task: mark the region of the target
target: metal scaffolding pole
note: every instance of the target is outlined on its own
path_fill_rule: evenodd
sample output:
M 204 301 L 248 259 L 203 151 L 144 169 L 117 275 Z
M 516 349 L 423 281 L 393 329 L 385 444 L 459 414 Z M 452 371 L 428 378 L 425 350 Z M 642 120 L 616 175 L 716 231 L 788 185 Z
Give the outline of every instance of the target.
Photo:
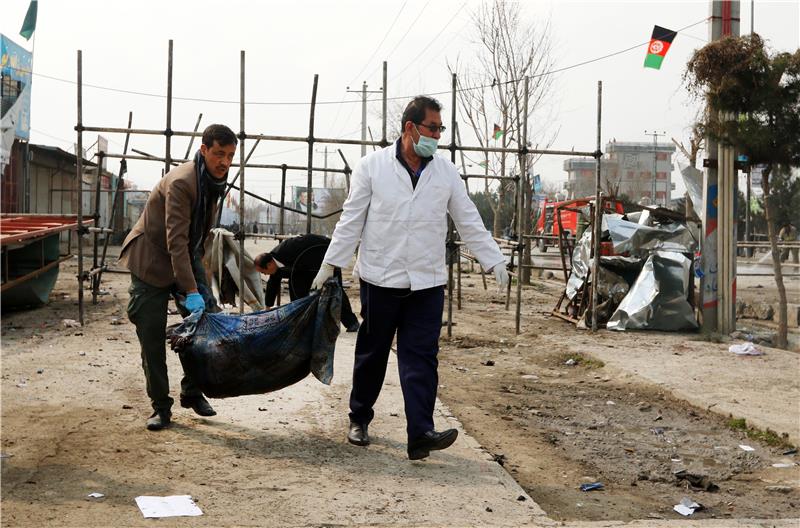
M 597 140 L 596 145 L 597 149 L 595 154 L 596 164 L 595 191 L 595 201 L 592 238 L 593 254 L 591 276 L 591 303 L 592 308 L 591 327 L 592 331 L 596 333 L 598 326 L 598 312 L 597 308 L 598 294 L 597 290 L 599 280 L 600 240 L 602 233 L 602 210 L 601 171 L 602 160 L 601 153 L 601 123 L 602 101 L 602 81 L 598 81 L 597 96 Z
M 82 120 L 82 50 L 77 50 L 77 124 L 75 128 L 77 132 L 76 163 L 77 207 L 77 229 L 76 238 L 78 250 L 78 294 L 79 316 L 79 322 L 83 327 L 84 319 L 83 280 L 84 280 L 83 265 L 83 236 L 84 232 L 83 221 L 82 193 L 83 187 L 82 177 L 83 171 L 83 139 L 82 135 L 83 131 Z
M 187 159 L 190 157 L 191 151 L 195 137 L 195 135 L 191 135 L 184 158 Z M 193 132 L 197 133 L 203 115 L 204 114 L 200 113 L 196 122 Z
M 318 83 L 318 74 L 314 74 L 309 121 L 309 134 L 307 139 L 308 143 L 308 155 L 307 194 L 306 207 L 307 211 L 306 218 L 306 233 L 309 234 L 312 232 L 312 228 L 313 178 L 313 168 L 314 132 L 316 102 Z
M 281 235 L 285 234 L 285 199 L 286 179 L 287 169 L 285 164 L 280 168 L 282 169 L 281 184 L 280 212 L 279 223 L 279 234 Z
M 451 216 L 448 215 L 447 226 L 448 224 L 448 234 L 446 242 L 446 247 L 448 266 L 448 277 L 447 288 L 448 292 L 447 307 L 447 333 L 448 339 L 452 337 L 453 288 L 454 287 L 453 274 L 453 268 L 454 250 L 456 246 L 454 238 L 454 224 Z M 452 89 L 451 108 L 451 116 L 452 130 L 455 130 L 456 116 L 457 78 L 454 72 L 451 76 Z M 455 163 L 456 155 L 455 134 L 451 132 L 451 142 L 449 147 L 451 154 L 451 162 Z
M 104 155 L 103 151 L 99 151 L 97 157 L 97 168 L 96 172 L 94 210 L 93 216 L 95 228 L 100 226 L 100 217 L 99 213 L 101 193 L 102 173 L 102 168 Z M 99 232 L 94 232 L 93 237 L 93 258 L 92 271 L 98 268 Z M 97 304 L 97 297 L 99 293 L 99 275 L 93 275 L 91 280 L 92 294 L 92 305 Z
M 238 235 L 239 241 L 239 312 L 244 314 L 244 261 L 245 221 L 244 217 L 245 209 L 245 168 L 246 164 L 245 147 L 245 51 L 241 49 L 240 54 L 240 143 L 239 147 L 240 159 L 239 175 L 240 179 L 239 222 L 239 231 Z
M 239 220 L 241 228 L 238 238 L 240 247 L 239 267 L 243 264 L 245 233 L 245 195 L 280 207 L 279 232 L 285 233 L 285 210 L 294 210 L 286 205 L 286 182 L 287 170 L 307 170 L 307 187 L 310 198 L 313 191 L 313 172 L 325 170 L 313 166 L 314 143 L 383 147 L 387 145 L 388 112 L 387 107 L 387 63 L 383 62 L 382 112 L 382 133 L 380 141 L 357 140 L 333 138 L 318 138 L 314 136 L 318 75 L 315 73 L 309 116 L 309 133 L 307 137 L 259 134 L 246 134 L 245 129 L 245 51 L 240 51 L 240 157 L 239 168 L 239 172 L 228 188 L 240 190 L 240 203 Z M 83 148 L 82 133 L 87 132 L 98 132 L 126 134 L 126 146 L 123 154 L 100 152 L 98 171 L 102 171 L 102 160 L 110 158 L 149 160 L 163 162 L 165 175 L 177 161 L 182 163 L 190 156 L 194 138 L 203 136 L 198 130 L 202 114 L 198 118 L 193 131 L 172 131 L 173 67 L 173 41 L 169 40 L 168 52 L 166 128 L 162 130 L 132 128 L 130 119 L 126 128 L 84 126 L 82 118 L 82 51 L 77 52 L 77 99 L 78 119 L 75 129 L 77 133 L 78 241 L 79 320 L 84 323 L 83 282 L 90 275 L 96 278 L 95 288 L 99 288 L 100 274 L 103 270 L 106 250 L 104 246 L 102 266 L 95 265 L 91 274 L 84 274 L 82 237 L 89 232 L 108 232 L 108 229 L 86 228 L 83 224 L 82 178 L 83 174 Z M 456 107 L 457 76 L 452 75 L 452 124 L 453 136 L 449 145 L 440 145 L 440 148 L 450 150 L 451 161 L 455 164 L 456 152 L 477 152 L 487 155 L 491 152 L 517 155 L 520 161 L 520 176 L 461 175 L 466 184 L 469 178 L 483 178 L 503 180 L 513 179 L 517 188 L 516 223 L 518 242 L 515 246 L 504 246 L 512 250 L 511 261 L 517 258 L 520 262 L 519 270 L 523 269 L 521 264 L 525 209 L 524 177 L 527 170 L 528 156 L 532 154 L 599 157 L 599 148 L 594 152 L 566 150 L 529 149 L 527 143 L 529 92 L 529 79 L 525 79 L 525 111 L 523 135 L 516 148 L 458 146 L 456 133 L 457 127 Z M 248 164 L 250 157 L 260 140 L 271 141 L 302 142 L 308 144 L 308 162 L 304 167 L 284 164 Z M 281 169 L 281 204 L 276 204 L 246 190 L 244 168 Z M 143 153 L 139 156 L 127 155 L 128 138 L 133 134 L 165 136 L 165 153 L 164 158 Z M 460 249 L 455 241 L 454 224 L 449 219 L 448 249 L 450 253 L 448 275 L 448 337 L 452 336 L 452 313 L 454 282 L 453 265 L 460 265 Z M 191 138 L 184 160 L 174 160 L 171 151 L 171 140 L 173 136 Z M 520 333 L 522 296 L 520 271 L 511 274 L 517 277 L 516 332 Z M 313 201 L 309 199 L 306 205 L 306 232 L 311 233 L 312 218 L 325 218 L 338 212 L 322 216 L 313 214 L 311 210 Z M 345 165 L 344 169 L 327 169 L 328 172 L 344 173 L 349 188 L 351 170 L 340 149 L 337 149 Z M 243 277 L 240 277 L 239 311 L 244 312 Z M 255 140 L 250 153 L 245 156 L 245 140 Z M 510 299 L 510 282 L 507 291 L 507 310 Z M 459 249 L 457 258 L 451 248 L 451 244 Z M 362 86 L 362 104 L 364 103 L 366 86 Z M 118 188 L 114 190 L 114 196 L 125 191 Z M 233 185 L 237 178 L 241 179 L 239 187 Z M 101 192 L 97 188 L 95 202 Z M 600 112 L 598 107 L 598 138 Z M 97 257 L 97 244 L 95 244 L 95 260 Z M 362 122 L 366 124 L 366 118 L 362 115 Z M 461 290 L 459 285 L 459 308 Z M 96 203 L 95 212 L 100 210 Z
M 382 133 L 381 146 L 383 147 L 388 145 L 387 138 L 387 91 L 388 85 L 387 78 L 388 66 L 386 61 L 383 61 L 382 94 Z
M 521 310 L 523 269 L 522 264 L 524 241 L 523 236 L 523 232 L 525 224 L 524 213 L 524 186 L 525 176 L 527 172 L 527 152 L 529 97 L 529 77 L 525 77 L 524 82 L 524 112 L 522 121 L 523 125 L 520 142 L 521 152 L 519 157 L 520 161 L 520 170 L 519 179 L 517 183 L 517 249 L 519 266 L 517 272 L 517 281 L 515 323 L 515 331 L 518 336 L 521 330 Z
M 165 165 L 164 174 L 167 174 L 171 168 L 171 142 L 172 132 L 171 128 L 172 108 L 173 51 L 173 41 L 170 38 L 168 48 L 168 63 L 167 86 L 166 115 L 166 128 L 164 132 L 166 145 L 165 146 Z

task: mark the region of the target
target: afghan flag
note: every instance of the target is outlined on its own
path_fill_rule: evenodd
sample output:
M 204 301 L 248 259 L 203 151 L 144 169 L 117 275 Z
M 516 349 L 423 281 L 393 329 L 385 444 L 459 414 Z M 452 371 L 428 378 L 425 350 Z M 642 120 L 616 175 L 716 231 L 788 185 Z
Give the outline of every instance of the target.
M 663 60 L 677 32 L 655 25 L 653 31 L 650 43 L 649 42 L 648 51 L 644 64 L 646 68 L 660 69 Z
M 37 0 L 32 0 L 29 5 L 22 27 L 19 34 L 27 40 L 29 40 L 35 30 L 36 24 L 38 5 Z
M 496 124 L 494 124 L 493 135 L 493 139 L 498 140 L 503 134 L 504 133 L 500 126 Z

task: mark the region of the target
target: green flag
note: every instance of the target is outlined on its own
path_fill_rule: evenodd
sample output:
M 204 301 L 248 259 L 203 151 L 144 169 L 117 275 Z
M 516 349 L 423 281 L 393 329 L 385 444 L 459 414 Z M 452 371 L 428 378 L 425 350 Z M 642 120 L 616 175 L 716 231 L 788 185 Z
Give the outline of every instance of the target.
M 493 133 L 493 137 L 496 141 L 497 140 L 502 136 L 504 132 L 499 125 L 495 124 L 494 123 Z
M 35 30 L 36 24 L 38 5 L 37 0 L 31 0 L 31 1 L 19 34 L 27 40 L 29 40 Z

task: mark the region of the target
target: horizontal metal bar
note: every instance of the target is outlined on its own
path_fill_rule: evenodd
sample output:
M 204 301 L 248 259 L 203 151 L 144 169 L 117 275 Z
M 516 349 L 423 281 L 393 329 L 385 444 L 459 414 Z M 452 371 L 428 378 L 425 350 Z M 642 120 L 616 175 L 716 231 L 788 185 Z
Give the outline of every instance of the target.
M 461 179 L 491 179 L 508 180 L 512 180 L 516 181 L 519 180 L 519 176 L 508 176 L 474 175 L 461 175 Z
M 151 190 L 122 189 L 121 189 L 116 192 L 120 193 L 150 193 Z M 49 192 L 76 192 L 76 189 L 67 189 L 58 188 L 54 189 L 50 189 Z M 95 189 L 82 189 L 82 192 L 87 193 L 94 193 L 98 191 Z M 107 193 L 114 193 L 115 191 L 112 189 L 100 189 L 100 192 Z
M 757 277 L 774 277 L 774 273 L 737 273 L 738 277 L 748 276 Z M 782 277 L 786 278 L 787 277 L 800 277 L 800 273 L 794 274 L 790 274 L 782 273 Z M 739 288 L 741 289 L 742 287 L 740 284 Z
M 530 149 L 512 148 L 468 146 L 439 145 L 439 149 L 448 151 L 454 148 L 459 151 L 476 152 L 487 152 L 517 154 L 539 154 L 593 157 L 597 154 L 593 152 L 566 150 Z M 314 137 L 286 136 L 262 134 L 250 134 L 244 133 L 244 139 L 258 139 L 268 141 L 282 141 L 307 143 L 311 142 L 320 143 L 350 145 L 383 146 L 383 141 Z M 126 134 L 163 135 L 167 134 L 166 130 L 82 126 L 82 132 L 100 132 Z M 202 137 L 202 132 L 186 131 L 173 131 L 169 134 L 179 137 Z
M 112 153 L 108 153 L 103 155 L 108 158 L 123 158 L 131 160 L 139 160 L 164 162 L 167 160 L 163 157 L 136 155 L 127 155 Z M 247 163 L 245 168 L 257 168 L 283 170 L 284 164 L 259 164 Z M 318 172 L 339 173 L 343 174 L 349 172 L 344 169 L 317 167 L 313 167 L 312 170 Z M 309 169 L 305 166 L 285 165 L 286 170 L 306 171 Z M 172 162 L 180 163 L 190 161 L 186 159 L 170 158 Z M 240 167 L 239 163 L 233 163 L 230 167 Z

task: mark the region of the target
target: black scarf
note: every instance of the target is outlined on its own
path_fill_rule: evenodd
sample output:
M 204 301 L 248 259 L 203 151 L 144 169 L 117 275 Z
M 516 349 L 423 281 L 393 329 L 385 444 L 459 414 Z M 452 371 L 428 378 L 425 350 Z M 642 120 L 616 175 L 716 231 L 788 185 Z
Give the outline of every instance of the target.
M 190 250 L 193 257 L 204 255 L 204 243 L 206 235 L 206 228 L 209 224 L 214 205 L 225 190 L 227 177 L 222 180 L 216 179 L 207 171 L 204 157 L 199 149 L 194 158 L 195 171 L 197 182 L 197 200 L 191 216 L 190 234 L 189 238 Z

